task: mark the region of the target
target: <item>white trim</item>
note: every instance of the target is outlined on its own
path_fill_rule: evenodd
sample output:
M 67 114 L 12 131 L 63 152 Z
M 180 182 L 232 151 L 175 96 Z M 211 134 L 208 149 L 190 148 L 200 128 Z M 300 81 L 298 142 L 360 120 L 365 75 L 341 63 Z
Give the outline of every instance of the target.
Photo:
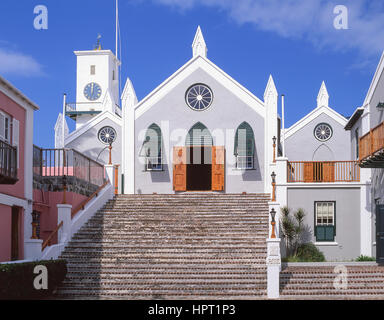
M 120 118 L 116 115 L 107 110 L 106 110 L 96 116 L 83 125 L 79 128 L 68 135 L 65 139 L 65 145 L 69 144 L 70 143 L 79 137 L 93 127 L 102 121 L 106 119 L 110 119 L 110 120 L 115 122 L 117 125 L 122 126 L 122 119 Z
M 23 207 L 25 211 L 26 210 L 28 209 L 28 201 L 26 200 L 15 197 L 1 193 L 0 194 L 0 204 L 12 207 L 13 206 Z
M 2 92 L 17 103 L 19 105 L 25 109 L 27 109 L 31 108 L 34 110 L 39 110 L 39 107 L 22 93 L 14 86 L 9 82 L 2 77 L 0 75 L 0 91 Z
M 146 112 L 161 99 L 186 78 L 195 71 L 200 68 L 207 72 L 211 76 L 249 106 L 262 116 L 265 117 L 265 113 L 264 102 L 258 98 L 208 59 L 201 56 L 196 56 L 190 60 L 173 74 L 138 103 L 135 107 L 135 121 Z
M 371 101 L 374 93 L 376 89 L 380 78 L 383 72 L 384 68 L 384 51 L 381 56 L 380 61 L 378 65 L 371 83 L 367 93 L 366 97 L 364 101 L 364 106 L 370 104 Z
M 307 125 L 313 120 L 315 119 L 322 114 L 325 114 L 329 116 L 334 120 L 344 127 L 347 124 L 348 120 L 334 110 L 329 107 L 323 106 L 315 109 L 298 121 L 293 125 L 289 128 L 285 130 L 285 136 L 286 140 L 288 138 Z
M 314 245 L 319 246 L 338 246 L 338 243 L 336 242 L 314 242 Z
M 314 183 L 310 183 L 294 182 L 292 183 L 280 183 L 275 185 L 278 186 L 285 186 L 291 188 L 301 188 L 305 187 L 314 188 L 359 188 L 365 186 L 370 185 L 370 183 L 352 182 L 338 182 L 330 183 L 326 182 Z

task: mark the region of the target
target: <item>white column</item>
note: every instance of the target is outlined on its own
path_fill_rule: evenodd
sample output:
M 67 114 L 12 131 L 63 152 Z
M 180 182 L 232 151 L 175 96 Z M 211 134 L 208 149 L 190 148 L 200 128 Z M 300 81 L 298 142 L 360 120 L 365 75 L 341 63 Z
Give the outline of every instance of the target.
M 364 183 L 360 189 L 360 255 L 372 256 L 372 218 L 371 207 L 372 209 L 371 200 L 371 169 L 360 169 L 361 182 Z
M 269 299 L 275 299 L 279 298 L 280 294 L 280 276 L 281 266 L 280 245 L 280 241 L 279 237 L 274 239 L 267 239 L 267 258 L 266 262 L 267 264 L 267 295 Z
M 68 204 L 57 204 L 58 214 L 58 225 L 62 222 L 63 222 L 63 226 L 59 229 L 58 234 L 58 243 L 64 243 L 68 241 L 71 237 L 71 231 L 72 219 L 71 215 L 72 209 L 72 205 Z
M 115 169 L 114 165 L 105 165 L 106 174 L 108 179 L 109 179 L 110 183 L 113 187 L 112 189 L 111 187 L 111 193 L 110 198 L 111 200 L 114 196 L 115 177 Z
M 281 157 L 276 159 L 276 172 L 275 170 L 276 176 L 276 201 L 278 201 L 282 207 L 286 206 L 287 204 L 287 171 L 288 159 L 286 158 Z
M 123 159 L 122 168 L 124 176 L 124 194 L 135 194 L 135 106 L 138 101 L 131 81 L 128 78 L 122 95 L 123 121 L 123 137 L 122 141 Z
M 24 260 L 40 260 L 42 255 L 42 248 L 43 240 L 39 239 L 30 239 L 24 241 Z
M 285 96 L 283 93 L 282 98 L 282 132 L 282 156 L 284 157 L 286 156 L 285 151 Z

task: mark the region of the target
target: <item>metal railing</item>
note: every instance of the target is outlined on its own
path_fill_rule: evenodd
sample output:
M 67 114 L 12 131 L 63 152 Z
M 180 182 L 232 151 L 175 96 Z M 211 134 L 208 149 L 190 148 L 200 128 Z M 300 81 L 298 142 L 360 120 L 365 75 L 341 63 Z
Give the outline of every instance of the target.
M 17 181 L 17 147 L 14 147 L 4 141 L 0 141 L 0 183 L 11 183 Z
M 302 182 L 306 183 L 317 182 L 360 182 L 360 168 L 357 161 L 332 161 L 316 162 L 296 161 L 288 162 L 287 171 L 287 182 Z
M 360 138 L 359 145 L 359 160 L 361 161 L 371 156 L 375 153 L 379 151 L 384 149 L 384 122 L 383 122 L 379 124 L 379 125 L 372 129 L 366 134 Z
M 66 113 L 69 112 L 88 111 L 93 111 L 97 112 L 102 110 L 102 108 L 103 104 L 100 102 L 78 102 L 76 103 L 66 103 Z M 93 110 L 86 110 L 82 110 L 81 106 L 85 106 L 89 107 L 91 106 Z
M 105 171 L 103 165 L 80 153 L 73 149 L 42 149 L 34 145 L 33 154 L 33 170 L 34 174 L 43 177 L 53 177 L 72 176 L 100 187 L 105 181 Z

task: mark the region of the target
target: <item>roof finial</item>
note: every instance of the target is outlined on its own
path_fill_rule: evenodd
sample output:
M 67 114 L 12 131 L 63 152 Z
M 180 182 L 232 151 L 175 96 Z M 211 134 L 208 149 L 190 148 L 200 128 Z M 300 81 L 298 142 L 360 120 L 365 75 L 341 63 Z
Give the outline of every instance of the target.
M 317 99 L 317 105 L 318 109 L 320 107 L 326 106 L 324 107 L 329 107 L 329 95 L 324 81 L 323 81 L 320 89 L 319 92 Z
M 198 26 L 195 36 L 192 46 L 193 50 L 193 57 L 199 56 L 206 57 L 207 57 L 207 51 L 208 51 L 202 32 L 200 26 Z
M 99 33 L 97 37 L 97 42 L 95 46 L 94 50 L 102 50 L 101 42 L 100 40 L 102 37 Z

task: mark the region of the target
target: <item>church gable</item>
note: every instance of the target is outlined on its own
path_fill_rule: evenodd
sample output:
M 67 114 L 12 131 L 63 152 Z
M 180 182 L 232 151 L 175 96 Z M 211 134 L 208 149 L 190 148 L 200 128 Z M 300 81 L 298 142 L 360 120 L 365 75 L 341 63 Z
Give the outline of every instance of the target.
M 144 113 L 138 118 L 136 118 L 136 126 L 141 128 L 141 123 L 148 125 L 153 119 L 175 121 L 175 124 L 179 124 L 181 128 L 189 129 L 195 122 L 200 121 L 204 122 L 206 126 L 212 129 L 222 128 L 222 129 L 235 127 L 250 117 L 263 122 L 263 116 L 256 111 L 254 105 L 249 105 L 215 78 L 208 74 L 204 68 L 198 68 L 175 86 L 165 95 L 155 103 Z M 198 101 L 188 100 L 195 99 L 194 94 L 195 87 L 199 90 L 205 90 L 206 97 L 209 97 L 210 103 L 206 105 L 206 109 L 199 109 Z M 204 98 L 201 102 L 209 102 Z M 187 95 L 192 90 L 191 96 Z M 193 107 L 196 103 L 196 108 Z M 203 103 L 200 107 L 203 108 Z
M 336 161 L 349 160 L 350 154 L 350 140 L 348 132 L 344 130 L 344 126 L 328 113 L 326 112 L 320 112 L 309 120 L 306 124 L 297 129 L 294 133 L 286 136 L 286 154 L 289 159 L 295 161 Z
M 211 78 L 211 82 L 218 83 L 222 87 L 229 91 L 240 100 L 251 108 L 256 112 L 263 117 L 265 116 L 264 102 L 258 98 L 219 68 L 207 59 L 200 56 L 196 56 L 163 83 L 135 106 L 135 118 L 137 119 L 150 109 L 166 96 L 172 92 L 188 79 L 195 78 L 195 82 L 191 84 L 203 82 L 205 78 Z M 194 75 L 199 74 L 201 75 L 201 81 Z

